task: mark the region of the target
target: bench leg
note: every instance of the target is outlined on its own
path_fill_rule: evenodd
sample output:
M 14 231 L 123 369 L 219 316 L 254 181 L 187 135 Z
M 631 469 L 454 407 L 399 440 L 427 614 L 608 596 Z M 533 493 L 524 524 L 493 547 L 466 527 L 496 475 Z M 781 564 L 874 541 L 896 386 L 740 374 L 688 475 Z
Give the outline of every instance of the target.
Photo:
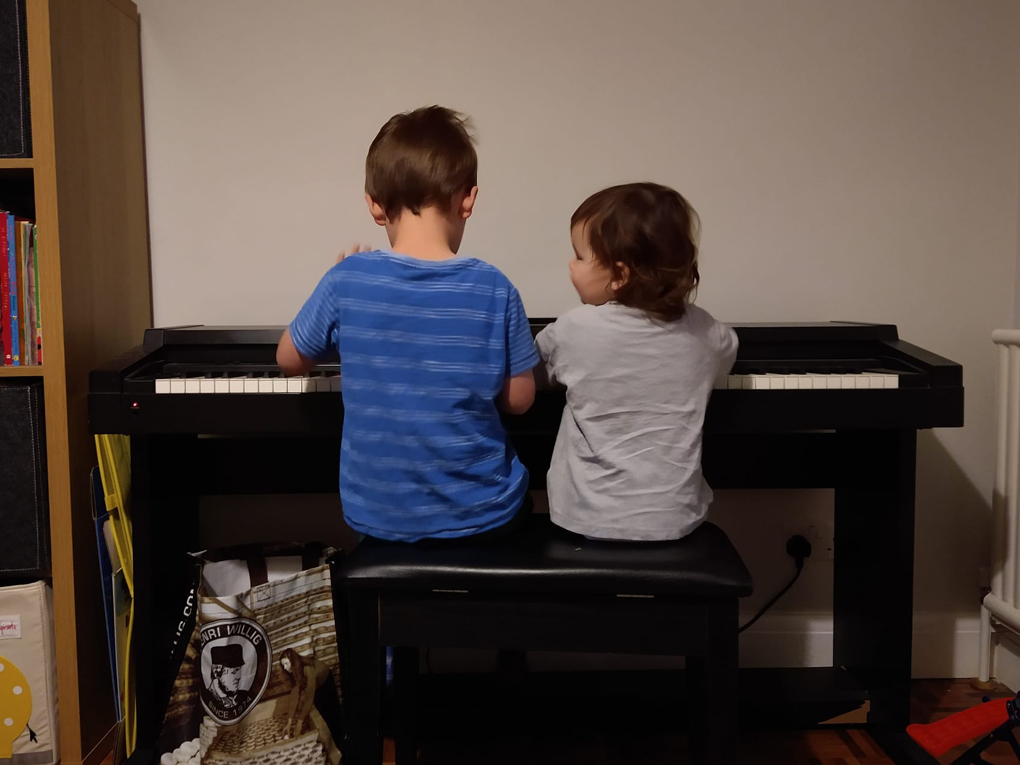
M 393 677 L 395 697 L 395 765 L 414 765 L 417 761 L 417 743 L 415 722 L 416 714 L 416 696 L 420 657 L 418 647 L 395 647 L 393 658 Z
M 378 621 L 378 595 L 372 591 L 348 591 L 348 669 L 344 693 L 344 705 L 348 726 L 344 765 L 379 765 L 382 761 L 382 740 L 380 736 L 381 692 L 383 678 L 384 650 L 379 644 Z
M 688 703 L 690 711 L 693 762 L 699 765 L 734 765 L 737 761 L 737 749 L 740 733 L 738 717 L 738 621 L 737 599 L 709 606 L 706 620 L 708 653 L 703 657 L 687 657 Z

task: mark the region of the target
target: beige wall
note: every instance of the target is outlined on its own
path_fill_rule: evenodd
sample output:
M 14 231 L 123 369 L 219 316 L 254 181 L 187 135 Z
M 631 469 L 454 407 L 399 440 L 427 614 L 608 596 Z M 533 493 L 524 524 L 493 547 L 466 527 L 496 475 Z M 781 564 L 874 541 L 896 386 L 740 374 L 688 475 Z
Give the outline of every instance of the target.
M 568 215 L 588 193 L 613 182 L 649 178 L 678 187 L 703 218 L 703 286 L 697 301 L 725 321 L 845 319 L 896 323 L 905 338 L 965 364 L 967 427 L 922 435 L 919 450 L 916 609 L 953 625 L 977 616 L 979 566 L 985 563 L 993 448 L 993 356 L 988 333 L 1012 322 L 1018 249 L 1018 158 L 1020 147 L 1020 4 L 1009 0 L 878 0 L 556 1 L 497 0 L 357 3 L 316 0 L 140 0 L 155 308 L 158 323 L 285 323 L 341 246 L 356 240 L 385 243 L 362 207 L 362 166 L 367 145 L 382 122 L 396 111 L 438 101 L 475 117 L 481 162 L 481 194 L 462 249 L 501 266 L 520 288 L 531 315 L 559 314 L 577 302 L 566 276 Z M 763 599 L 784 576 L 782 506 L 758 495 L 722 493 L 718 514 L 752 564 Z M 816 562 L 785 608 L 824 614 L 832 565 Z M 789 497 L 806 518 L 832 513 L 828 493 Z

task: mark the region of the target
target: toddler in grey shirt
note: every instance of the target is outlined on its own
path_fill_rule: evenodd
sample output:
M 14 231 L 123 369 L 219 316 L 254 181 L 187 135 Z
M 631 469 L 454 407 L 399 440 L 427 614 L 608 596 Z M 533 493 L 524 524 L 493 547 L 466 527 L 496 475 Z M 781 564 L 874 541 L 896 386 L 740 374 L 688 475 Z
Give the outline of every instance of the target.
M 688 535 L 704 520 L 713 495 L 701 470 L 702 432 L 705 412 L 715 379 L 731 370 L 738 347 L 734 331 L 688 301 L 699 280 L 695 239 L 696 213 L 678 192 L 656 184 L 642 183 L 610 187 L 586 199 L 571 218 L 571 238 L 575 256 L 570 265 L 571 279 L 583 303 L 538 334 L 537 344 L 551 381 L 565 385 L 567 399 L 547 480 L 551 518 L 558 525 L 591 538 L 617 540 L 672 540 Z

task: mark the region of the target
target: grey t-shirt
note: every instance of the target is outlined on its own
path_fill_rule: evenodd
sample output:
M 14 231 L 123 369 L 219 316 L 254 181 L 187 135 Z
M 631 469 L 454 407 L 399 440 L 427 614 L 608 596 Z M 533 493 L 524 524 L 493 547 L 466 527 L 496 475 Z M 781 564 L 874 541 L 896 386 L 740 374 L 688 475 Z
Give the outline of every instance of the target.
M 731 371 L 739 343 L 734 331 L 697 306 L 690 306 L 681 320 L 667 323 L 650 318 L 644 311 L 612 303 L 599 306 L 584 305 L 567 313 L 539 334 L 536 341 L 551 380 L 566 385 L 566 403 L 547 480 L 551 519 L 558 525 L 586 536 L 622 540 L 671 540 L 690 534 L 704 519 L 713 495 L 701 470 L 702 431 L 706 407 L 716 378 Z

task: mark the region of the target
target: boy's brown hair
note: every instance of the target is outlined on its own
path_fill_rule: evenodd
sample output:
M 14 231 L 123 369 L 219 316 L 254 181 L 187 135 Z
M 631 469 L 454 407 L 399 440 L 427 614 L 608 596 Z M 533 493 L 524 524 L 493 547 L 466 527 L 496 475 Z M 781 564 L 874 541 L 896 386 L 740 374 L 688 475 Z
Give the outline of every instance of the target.
M 383 208 L 390 220 L 396 220 L 405 209 L 417 216 L 424 207 L 435 206 L 448 213 L 451 201 L 456 194 L 469 192 L 477 183 L 477 157 L 470 132 L 470 119 L 446 107 L 430 106 L 395 115 L 382 127 L 370 146 L 366 161 L 366 193 Z
M 583 233 L 597 260 L 612 272 L 614 280 L 622 277 L 620 263 L 629 270 L 628 281 L 614 294 L 614 300 L 623 305 L 641 309 L 660 320 L 673 321 L 684 315 L 692 292 L 696 290 L 700 278 L 697 263 L 698 246 L 696 241 L 699 223 L 697 214 L 685 198 L 673 189 L 653 183 L 634 183 L 611 187 L 598 192 L 587 199 L 577 208 L 571 219 L 571 228 L 583 223 Z

